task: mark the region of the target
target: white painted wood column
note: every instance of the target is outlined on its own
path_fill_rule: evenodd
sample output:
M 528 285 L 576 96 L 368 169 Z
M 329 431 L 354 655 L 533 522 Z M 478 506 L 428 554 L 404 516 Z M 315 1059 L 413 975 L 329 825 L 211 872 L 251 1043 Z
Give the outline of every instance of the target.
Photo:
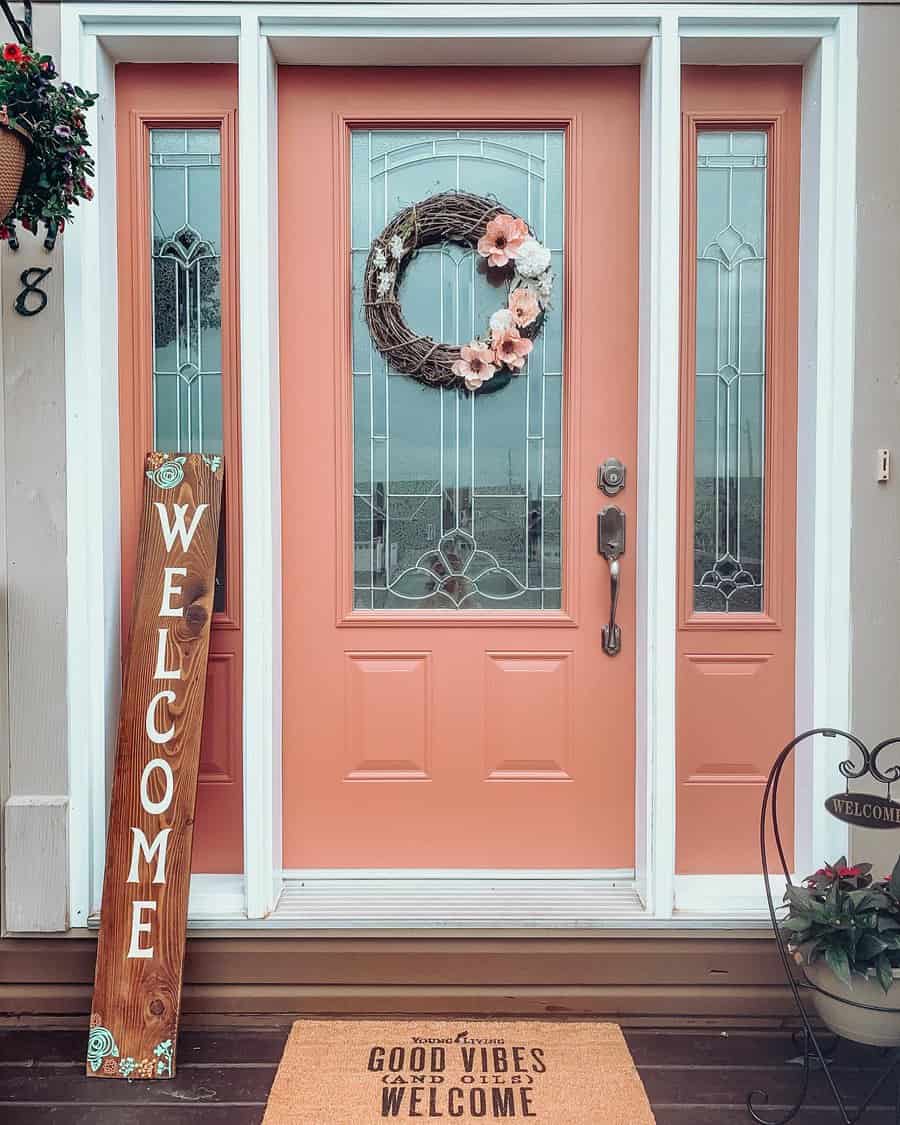
M 800 430 L 798 450 L 798 496 L 813 499 L 799 504 L 798 555 L 801 567 L 798 584 L 798 647 L 806 651 L 798 675 L 798 729 L 826 725 L 851 730 L 851 585 L 852 467 L 856 210 L 857 13 L 846 9 L 804 70 L 804 146 L 801 186 L 800 376 Z M 847 754 L 846 742 L 817 740 L 797 752 L 797 869 L 801 875 L 848 852 L 849 829 L 824 812 L 823 802 L 837 787 L 837 765 Z
M 67 515 L 69 533 L 67 555 L 68 595 L 66 640 L 68 660 L 69 863 L 70 925 L 84 927 L 91 912 L 99 910 L 105 853 L 107 775 L 114 749 L 121 674 L 120 643 L 120 471 L 118 437 L 117 310 L 117 239 L 114 64 L 93 35 L 84 32 L 80 13 L 63 6 L 60 68 L 71 81 L 101 95 L 88 117 L 97 169 L 94 201 L 80 208 L 77 221 L 66 230 L 62 243 L 66 272 L 65 311 Z
M 680 45 L 677 15 L 663 14 L 642 69 L 641 142 L 642 157 L 639 418 L 639 472 L 638 636 L 637 799 L 636 880 L 638 892 L 650 916 L 670 918 L 674 904 L 675 823 L 675 700 L 677 540 L 680 204 Z
M 244 578 L 244 713 L 243 726 L 245 895 L 248 918 L 263 918 L 274 908 L 281 890 L 281 706 L 282 654 L 281 629 L 281 480 L 278 315 L 277 133 L 277 70 L 266 38 L 261 36 L 257 12 L 242 10 L 239 49 L 239 154 L 243 552 Z

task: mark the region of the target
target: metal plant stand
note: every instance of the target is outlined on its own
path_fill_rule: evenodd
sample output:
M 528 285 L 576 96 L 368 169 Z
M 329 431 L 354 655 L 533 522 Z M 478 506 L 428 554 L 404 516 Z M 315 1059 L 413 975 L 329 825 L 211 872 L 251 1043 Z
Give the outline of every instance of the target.
M 830 739 L 843 737 L 850 745 L 850 756 L 838 765 L 848 795 L 850 781 L 868 776 L 886 787 L 887 799 L 875 798 L 882 804 L 897 809 L 890 800 L 891 787 L 900 781 L 900 766 L 881 767 L 878 760 L 883 751 L 900 743 L 897 737 L 882 741 L 870 751 L 855 735 L 833 728 L 815 728 L 798 735 L 782 750 L 769 773 L 762 803 L 759 826 L 760 854 L 770 917 L 785 975 L 792 991 L 802 1026 L 796 1037 L 801 1053 L 802 1076 L 796 1102 L 786 1113 L 777 1117 L 766 1117 L 761 1111 L 769 1100 L 766 1090 L 753 1090 L 745 1101 L 751 1117 L 761 1125 L 784 1125 L 797 1116 L 806 1101 L 811 1073 L 820 1070 L 824 1075 L 844 1125 L 853 1125 L 861 1119 L 887 1082 L 894 1078 L 896 1083 L 895 1120 L 900 1125 L 900 1048 L 888 1050 L 872 1047 L 873 1051 L 881 1051 L 885 1061 L 882 1070 L 862 1102 L 849 1104 L 838 1088 L 833 1071 L 834 1054 L 840 1041 L 816 1031 L 804 1006 L 804 995 L 814 992 L 827 996 L 832 995 L 808 979 L 805 974 L 801 976 L 781 932 L 773 898 L 767 849 L 767 835 L 772 832 L 784 879 L 792 886 L 778 819 L 779 786 L 784 768 L 800 744 L 819 735 Z M 853 1007 L 884 1013 L 885 1009 L 832 996 Z M 825 806 L 831 815 L 836 815 L 831 806 L 832 797 Z M 859 824 L 846 815 L 838 818 Z M 861 762 L 855 763 L 854 752 L 859 755 Z M 899 1008 L 889 1010 L 900 1014 Z

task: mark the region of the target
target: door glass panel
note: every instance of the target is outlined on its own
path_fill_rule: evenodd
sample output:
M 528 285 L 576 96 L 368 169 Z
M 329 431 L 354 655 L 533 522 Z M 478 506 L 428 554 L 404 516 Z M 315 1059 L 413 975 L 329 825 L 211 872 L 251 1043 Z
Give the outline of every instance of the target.
M 351 134 L 351 245 L 353 294 L 354 606 L 367 609 L 559 609 L 561 605 L 561 520 L 563 477 L 563 286 L 565 134 L 559 130 L 354 130 Z M 455 189 L 493 196 L 529 223 L 538 239 L 551 249 L 556 282 L 553 304 L 522 373 L 505 381 L 499 374 L 479 393 L 424 386 L 392 369 L 371 343 L 363 314 L 362 279 L 370 244 L 397 211 L 435 193 Z M 505 298 L 505 289 L 492 285 L 474 250 L 451 244 L 426 248 L 407 266 L 400 294 L 409 327 L 434 339 L 461 345 L 486 331 L 490 315 Z
M 153 376 L 154 448 L 170 452 L 223 454 L 223 435 L 221 283 L 221 162 L 219 129 L 160 129 L 150 130 L 150 179 L 153 327 Z M 225 609 L 224 532 L 220 536 L 214 607 L 217 612 Z
M 764 132 L 704 131 L 698 136 L 697 198 L 697 293 L 695 442 L 694 611 L 702 612 L 760 612 L 763 605 L 765 414 L 765 333 L 767 136 Z
M 150 136 L 154 350 L 154 408 L 155 448 L 166 451 L 223 453 L 221 300 L 220 285 L 221 245 L 221 180 L 219 131 L 211 129 L 153 129 Z

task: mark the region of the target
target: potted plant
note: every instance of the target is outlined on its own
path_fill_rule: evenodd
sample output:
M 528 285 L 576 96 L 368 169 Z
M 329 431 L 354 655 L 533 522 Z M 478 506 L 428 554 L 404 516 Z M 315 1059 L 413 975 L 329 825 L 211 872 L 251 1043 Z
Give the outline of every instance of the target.
M 85 118 L 86 111 L 95 103 L 98 97 L 66 82 L 58 83 L 53 59 L 27 46 L 9 42 L 3 46 L 0 67 L 0 239 L 10 238 L 14 221 L 20 221 L 27 230 L 36 231 L 39 223 L 45 223 L 52 236 L 72 217 L 72 207 L 94 195 L 88 180 L 94 173 Z
M 836 1034 L 861 1043 L 883 1047 L 900 1047 L 900 988 L 894 985 L 900 974 L 900 858 L 889 877 L 873 882 L 870 863 L 848 866 L 845 856 L 805 879 L 802 886 L 788 886 L 785 896 L 787 914 L 781 923 L 781 932 L 811 986 L 812 1001 L 820 1018 Z

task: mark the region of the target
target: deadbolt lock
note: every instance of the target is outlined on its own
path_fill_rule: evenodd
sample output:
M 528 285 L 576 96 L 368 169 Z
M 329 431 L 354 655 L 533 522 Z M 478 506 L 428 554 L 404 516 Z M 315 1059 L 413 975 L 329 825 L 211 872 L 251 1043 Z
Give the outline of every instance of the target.
M 616 458 L 610 457 L 598 469 L 598 487 L 605 495 L 612 496 L 617 494 L 625 487 L 626 471 L 624 463 Z

